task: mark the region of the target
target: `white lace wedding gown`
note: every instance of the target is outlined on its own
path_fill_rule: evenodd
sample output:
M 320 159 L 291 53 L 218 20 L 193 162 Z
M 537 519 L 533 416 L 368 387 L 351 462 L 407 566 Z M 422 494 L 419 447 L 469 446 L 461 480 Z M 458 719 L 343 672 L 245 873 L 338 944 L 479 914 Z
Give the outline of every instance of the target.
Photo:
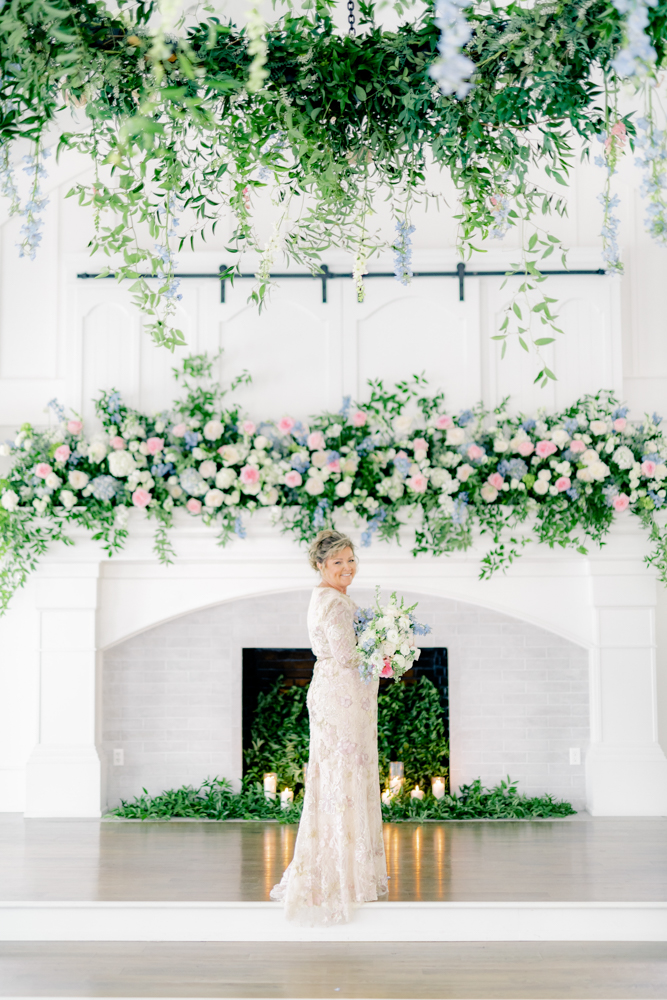
M 377 680 L 367 683 L 360 678 L 353 618 L 356 607 L 352 599 L 332 588 L 317 588 L 313 591 L 308 613 L 308 627 L 312 649 L 317 658 L 307 698 L 310 723 L 310 749 L 305 799 L 293 857 L 280 882 L 271 892 L 271 899 L 284 902 L 286 917 L 304 925 L 325 925 L 349 921 L 356 904 L 372 901 L 387 892 L 387 876 L 382 829 L 377 750 Z

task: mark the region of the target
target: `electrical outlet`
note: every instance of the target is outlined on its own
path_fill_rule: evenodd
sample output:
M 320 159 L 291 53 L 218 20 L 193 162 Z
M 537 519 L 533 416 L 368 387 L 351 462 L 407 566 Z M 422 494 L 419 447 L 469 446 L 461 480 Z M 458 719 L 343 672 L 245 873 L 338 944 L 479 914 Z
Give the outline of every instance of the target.
M 113 749 L 113 762 L 114 766 L 124 766 L 124 749 Z
M 575 748 L 569 748 L 569 761 L 570 765 L 581 765 L 581 751 L 579 747 Z

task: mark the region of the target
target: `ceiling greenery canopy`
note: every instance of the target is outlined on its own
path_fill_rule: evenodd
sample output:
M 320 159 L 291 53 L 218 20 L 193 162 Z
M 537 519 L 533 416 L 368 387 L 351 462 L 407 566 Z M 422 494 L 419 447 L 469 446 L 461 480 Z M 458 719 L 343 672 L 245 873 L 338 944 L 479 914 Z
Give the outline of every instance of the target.
M 179 295 L 174 254 L 196 236 L 209 234 L 224 211 L 232 211 L 235 223 L 228 250 L 261 254 L 253 296 L 261 305 L 277 255 L 314 268 L 329 246 L 351 251 L 360 297 L 368 257 L 382 245 L 372 207 L 389 196 L 398 234 L 394 240 L 397 279 L 410 280 L 411 206 L 431 196 L 426 170 L 433 164 L 448 171 L 458 193 L 459 243 L 464 255 L 487 237 L 520 225 L 524 249 L 517 267 L 525 276 L 518 296 L 540 283 L 539 261 L 561 247 L 558 239 L 542 229 L 544 214 L 564 211 L 568 174 L 582 138 L 605 169 L 603 244 L 608 268 L 619 269 L 612 175 L 629 138 L 643 148 L 650 230 L 663 242 L 665 136 L 658 126 L 653 86 L 663 61 L 667 0 L 561 0 L 502 6 L 447 0 L 389 32 L 376 25 L 374 3 L 358 0 L 357 35 L 341 35 L 328 2 L 317 0 L 302 14 L 290 8 L 268 27 L 254 7 L 242 28 L 209 14 L 197 23 L 177 21 L 174 2 L 119 2 L 114 13 L 105 4 L 54 0 L 6 0 L 0 10 L 0 188 L 23 219 L 21 252 L 32 256 L 39 242 L 45 150 L 56 129 L 59 148 L 76 148 L 93 158 L 95 179 L 71 192 L 94 211 L 92 250 L 112 255 L 114 272 L 133 281 L 132 290 L 156 341 L 172 347 L 183 339 L 173 320 Z M 525 345 L 549 343 L 554 321 L 547 297 L 520 305 L 514 297 L 498 337 L 519 336 Z M 646 110 L 639 124 L 618 111 L 619 78 L 629 77 L 644 91 Z M 19 197 L 11 146 L 19 138 L 34 143 L 23 167 L 30 179 L 30 194 Z M 272 192 L 274 227 L 268 241 L 257 236 L 254 211 L 265 188 Z M 74 128 L 62 111 L 67 106 L 77 118 Z

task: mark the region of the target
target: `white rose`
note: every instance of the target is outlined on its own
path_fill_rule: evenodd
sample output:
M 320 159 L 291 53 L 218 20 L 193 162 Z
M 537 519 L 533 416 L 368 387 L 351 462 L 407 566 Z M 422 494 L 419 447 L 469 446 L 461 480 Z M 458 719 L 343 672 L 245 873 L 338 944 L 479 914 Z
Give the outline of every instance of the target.
M 223 504 L 224 498 L 224 494 L 218 489 L 212 489 L 207 492 L 204 499 L 205 506 L 212 508 L 218 508 Z
M 588 449 L 581 455 L 580 460 L 583 464 L 588 465 L 595 463 L 599 461 L 599 456 L 598 452 L 594 449 Z
M 493 447 L 495 452 L 502 453 L 508 450 L 509 446 L 509 442 L 503 438 L 497 438 L 494 440 Z
M 263 435 L 259 435 L 255 437 L 253 445 L 255 449 L 262 451 L 267 449 L 271 443 L 269 439 Z
M 549 482 L 552 476 L 551 471 L 547 470 L 541 470 L 538 474 L 538 480 L 543 480 Z
M 551 439 L 557 446 L 560 450 L 569 442 L 570 438 L 569 434 L 562 428 L 557 428 L 552 431 Z
M 227 465 L 237 464 L 240 460 L 240 455 L 237 449 L 231 445 L 227 445 L 218 450 L 224 463 Z
M 11 446 L 5 442 L 0 445 L 0 457 L 8 457 L 11 453 Z
M 102 441 L 98 440 L 92 442 L 89 447 L 88 456 L 91 461 L 98 464 L 103 461 L 107 454 L 107 449 L 106 444 Z
M 56 490 L 62 483 L 62 479 L 53 472 L 52 472 L 45 478 L 45 484 L 48 488 Z
M 343 430 L 342 425 L 338 424 L 333 424 L 326 430 L 325 435 L 328 438 L 332 438 L 339 437 Z
M 228 506 L 232 507 L 237 505 L 240 500 L 240 494 L 239 490 L 234 490 L 233 492 L 225 496 L 224 503 Z
M 88 484 L 89 478 L 88 474 L 82 471 L 73 470 L 68 473 L 68 479 L 69 485 L 75 489 L 83 489 Z
M 413 418 L 406 413 L 395 418 L 393 424 L 398 437 L 402 438 L 407 436 L 411 429 L 413 422 Z
M 587 483 L 593 482 L 593 476 L 591 473 L 590 467 L 586 467 L 577 471 L 576 478 L 581 481 Z
M 353 480 L 348 478 L 346 478 L 339 482 L 335 487 L 335 492 L 338 497 L 343 498 L 349 496 L 352 490 Z
M 183 495 L 183 489 L 179 485 L 175 484 L 171 484 L 168 488 L 168 492 L 172 498 L 177 499 Z
M 307 479 L 305 487 L 307 493 L 312 496 L 316 496 L 320 494 L 324 491 L 324 483 L 320 477 L 316 476 L 312 476 Z
M 214 441 L 221 437 L 224 430 L 224 426 L 220 420 L 210 420 L 204 425 L 203 434 L 206 439 L 210 441 Z
M 431 470 L 430 479 L 431 482 L 434 487 L 439 488 L 449 484 L 452 479 L 451 475 L 448 470 L 441 468 L 435 468 Z
M 548 492 L 549 488 L 549 484 L 547 480 L 543 479 L 538 479 L 534 484 L 533 488 L 534 492 L 540 495 L 544 495 Z
M 596 435 L 600 435 L 605 434 L 608 430 L 607 422 L 604 420 L 595 420 L 591 422 L 590 427 L 591 432 Z
M 211 460 L 206 460 L 201 463 L 199 467 L 199 471 L 201 475 L 205 480 L 212 477 L 216 474 L 217 466 L 215 462 Z
M 192 450 L 192 457 L 198 461 L 202 460 L 206 458 L 206 452 L 202 449 L 198 447 L 194 447 Z
M 8 512 L 14 511 L 19 504 L 19 497 L 15 491 L 11 489 L 4 491 L 0 500 L 0 502 L 5 510 L 10 511 Z
M 279 496 L 277 489 L 272 486 L 267 489 L 266 487 L 260 494 L 259 499 L 260 504 L 268 506 L 272 506 L 277 503 Z
M 242 492 L 246 495 L 255 496 L 259 494 L 261 489 L 261 483 L 254 483 L 252 484 L 245 484 L 241 486 Z
M 47 498 L 36 498 L 31 502 L 36 511 L 41 514 L 45 512 L 48 502 Z
M 136 471 L 137 467 L 132 454 L 126 450 L 112 451 L 108 458 L 109 472 L 115 477 L 125 477 Z
M 225 490 L 232 486 L 237 477 L 233 469 L 229 468 L 223 468 L 217 474 L 215 480 L 215 486 L 219 489 Z
M 60 492 L 59 497 L 61 504 L 67 509 L 71 509 L 75 505 L 77 500 L 76 495 L 72 491 L 65 489 Z
M 457 476 L 461 482 L 465 482 L 474 472 L 474 468 L 467 463 L 464 463 L 457 471 Z
M 592 479 L 596 481 L 603 481 L 610 473 L 610 468 L 602 461 L 593 462 L 589 467 L 589 469 Z
M 464 442 L 465 438 L 465 429 L 458 427 L 454 427 L 447 430 L 446 441 L 447 445 L 458 446 Z
M 667 476 L 667 467 L 664 463 L 659 463 L 656 467 L 654 478 L 659 481 L 664 480 Z

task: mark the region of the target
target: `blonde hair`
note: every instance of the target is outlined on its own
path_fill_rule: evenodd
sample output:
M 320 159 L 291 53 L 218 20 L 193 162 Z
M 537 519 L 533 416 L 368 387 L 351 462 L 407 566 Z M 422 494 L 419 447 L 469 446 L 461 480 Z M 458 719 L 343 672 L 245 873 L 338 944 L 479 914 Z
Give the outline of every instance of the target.
M 351 539 L 347 535 L 332 529 L 325 529 L 319 533 L 310 546 L 308 551 L 309 561 L 312 568 L 319 571 L 319 564 L 324 564 L 330 557 L 349 547 L 354 552 L 354 545 Z

